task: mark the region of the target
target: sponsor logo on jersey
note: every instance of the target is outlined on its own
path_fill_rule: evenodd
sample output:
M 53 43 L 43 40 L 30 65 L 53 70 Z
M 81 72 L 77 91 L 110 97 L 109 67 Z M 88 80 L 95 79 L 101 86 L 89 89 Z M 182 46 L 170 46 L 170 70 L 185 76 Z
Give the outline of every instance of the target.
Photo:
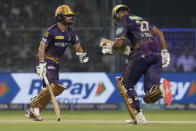
M 47 66 L 47 69 L 51 70 L 55 70 L 56 69 L 55 66 Z
M 66 47 L 68 44 L 69 43 L 59 42 L 55 42 L 55 46 L 62 47 Z
M 55 39 L 64 39 L 64 36 L 55 36 Z

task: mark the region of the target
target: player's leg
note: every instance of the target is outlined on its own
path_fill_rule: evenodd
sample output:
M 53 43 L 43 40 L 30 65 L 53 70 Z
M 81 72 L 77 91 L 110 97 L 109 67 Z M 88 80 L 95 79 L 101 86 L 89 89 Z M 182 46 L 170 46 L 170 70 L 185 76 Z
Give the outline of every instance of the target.
M 153 56 L 147 58 L 150 63 L 151 63 L 147 71 L 145 72 L 144 77 L 144 88 L 146 95 L 144 97 L 144 102 L 149 103 L 153 103 L 164 97 L 164 100 L 165 104 L 170 104 L 172 99 L 172 95 L 171 94 L 169 82 L 166 80 L 161 84 L 160 82 L 162 70 L 162 66 L 161 57 L 158 52 L 154 55 L 151 55 Z
M 30 118 L 34 120 L 40 121 L 44 119 L 40 117 L 40 114 L 50 102 L 51 101 L 51 97 L 48 88 L 43 88 L 38 95 L 38 96 L 33 99 L 32 100 L 30 103 L 30 107 L 26 113 L 25 115 Z M 57 96 L 61 94 L 65 89 L 62 85 L 60 85 L 58 70 L 59 72 L 59 65 L 54 62 L 50 60 L 46 60 L 47 66 L 46 64 L 47 71 L 47 75 L 46 75 L 48 79 L 51 84 L 52 90 L 55 96 Z M 43 86 L 46 87 L 45 83 L 43 82 L 44 83 Z
M 123 78 L 124 92 L 123 92 L 126 97 L 122 99 L 126 99 L 128 100 L 124 100 L 126 105 L 128 108 L 129 111 L 130 109 L 133 110 L 128 112 L 133 112 L 135 113 L 131 115 L 135 116 L 132 119 L 136 118 L 137 124 L 146 124 L 146 121 L 144 117 L 143 118 L 142 120 L 137 118 L 139 117 L 137 116 L 143 116 L 140 106 L 139 99 L 135 90 L 134 91 L 134 87 L 142 75 L 143 73 L 146 69 L 145 59 L 143 58 L 142 58 L 141 54 L 138 50 L 134 50 L 133 53 L 130 58 L 127 65 Z

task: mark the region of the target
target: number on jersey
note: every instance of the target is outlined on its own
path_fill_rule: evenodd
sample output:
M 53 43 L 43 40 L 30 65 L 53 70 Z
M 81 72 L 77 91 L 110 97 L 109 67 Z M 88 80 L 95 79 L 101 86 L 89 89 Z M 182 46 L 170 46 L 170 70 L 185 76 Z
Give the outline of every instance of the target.
M 149 31 L 149 23 L 146 21 L 136 21 L 137 24 L 140 24 L 140 28 L 141 32 L 148 31 Z

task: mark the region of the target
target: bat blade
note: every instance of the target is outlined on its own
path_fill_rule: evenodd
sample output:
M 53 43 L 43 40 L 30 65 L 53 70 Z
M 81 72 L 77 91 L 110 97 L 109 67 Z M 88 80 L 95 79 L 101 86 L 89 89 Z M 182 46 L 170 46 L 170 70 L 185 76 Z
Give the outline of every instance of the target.
M 60 121 L 60 109 L 56 99 L 52 90 L 52 88 L 48 81 L 47 77 L 45 76 L 44 75 L 44 80 L 49 90 L 51 97 L 51 98 L 55 112 L 57 117 L 57 121 Z

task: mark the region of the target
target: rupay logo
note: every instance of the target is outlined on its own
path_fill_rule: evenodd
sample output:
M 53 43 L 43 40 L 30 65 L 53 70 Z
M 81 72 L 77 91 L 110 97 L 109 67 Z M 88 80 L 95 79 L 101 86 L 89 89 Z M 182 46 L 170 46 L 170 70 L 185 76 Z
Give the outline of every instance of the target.
M 78 82 L 74 82 L 70 79 L 61 79 L 61 82 L 64 87 L 66 87 L 66 90 L 64 91 L 65 95 L 64 96 L 72 95 L 70 96 L 72 97 L 61 97 L 57 100 L 60 101 L 62 103 L 76 103 L 80 100 L 83 99 L 88 99 L 91 94 L 95 94 L 93 96 L 99 97 L 103 94 L 106 89 L 106 88 L 103 82 L 93 83 Z M 40 80 L 32 80 L 31 86 L 29 91 L 29 95 L 33 94 L 33 92 L 37 92 L 37 94 L 39 93 L 42 87 L 42 81 Z

